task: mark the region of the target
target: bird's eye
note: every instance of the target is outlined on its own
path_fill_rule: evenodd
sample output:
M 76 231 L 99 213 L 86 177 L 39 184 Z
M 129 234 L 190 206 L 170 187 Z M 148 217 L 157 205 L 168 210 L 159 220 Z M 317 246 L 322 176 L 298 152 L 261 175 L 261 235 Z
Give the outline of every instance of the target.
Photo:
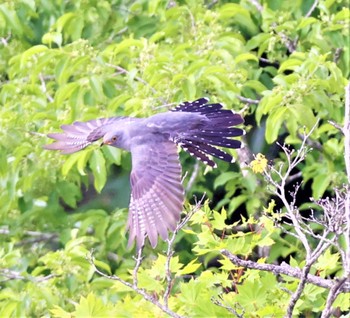
M 117 136 L 113 136 L 111 139 L 112 143 L 113 142 L 117 141 Z

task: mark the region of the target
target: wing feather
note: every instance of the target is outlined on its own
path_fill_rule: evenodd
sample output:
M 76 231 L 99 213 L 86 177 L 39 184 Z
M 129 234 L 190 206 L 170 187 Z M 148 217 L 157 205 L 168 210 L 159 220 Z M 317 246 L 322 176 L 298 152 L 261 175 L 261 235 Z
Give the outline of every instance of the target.
M 145 239 L 147 236 L 153 248 L 157 245 L 158 235 L 165 241 L 168 237 L 168 230 L 174 230 L 178 221 L 179 221 L 184 199 L 184 191 L 181 182 L 181 168 L 177 152 L 177 147 L 171 141 L 163 141 L 165 142 L 150 145 L 144 144 L 136 146 L 131 149 L 132 156 L 131 189 L 131 198 L 127 228 L 130 230 L 129 241 L 129 247 L 135 239 L 138 250 L 144 245 Z
M 103 137 L 110 129 L 112 125 L 118 124 L 121 120 L 126 121 L 133 121 L 137 118 L 125 117 L 110 117 L 112 118 L 107 118 L 92 120 L 85 122 L 75 122 L 71 125 L 62 125 L 61 128 L 64 131 L 61 133 L 52 133 L 48 134 L 48 137 L 56 140 L 54 143 L 44 146 L 44 149 L 53 150 L 59 150 L 63 154 L 67 154 L 76 152 L 83 149 L 95 141 Z

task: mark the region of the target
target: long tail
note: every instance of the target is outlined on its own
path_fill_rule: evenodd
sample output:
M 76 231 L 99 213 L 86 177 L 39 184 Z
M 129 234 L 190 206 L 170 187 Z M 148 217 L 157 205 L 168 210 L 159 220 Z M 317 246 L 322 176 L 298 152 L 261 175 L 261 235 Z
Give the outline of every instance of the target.
M 208 98 L 202 98 L 192 102 L 185 102 L 177 106 L 173 111 L 178 112 L 195 112 L 205 116 L 208 120 L 205 125 L 197 129 L 185 132 L 178 136 L 175 141 L 186 151 L 200 160 L 209 166 L 216 167 L 216 163 L 209 158 L 208 155 L 215 157 L 228 162 L 234 162 L 234 158 L 229 154 L 220 149 L 216 148 L 216 146 L 228 148 L 242 148 L 242 142 L 231 138 L 244 135 L 245 131 L 239 128 L 232 127 L 242 124 L 244 121 L 240 115 L 230 110 L 222 109 L 223 105 L 218 103 L 212 104 L 208 104 Z

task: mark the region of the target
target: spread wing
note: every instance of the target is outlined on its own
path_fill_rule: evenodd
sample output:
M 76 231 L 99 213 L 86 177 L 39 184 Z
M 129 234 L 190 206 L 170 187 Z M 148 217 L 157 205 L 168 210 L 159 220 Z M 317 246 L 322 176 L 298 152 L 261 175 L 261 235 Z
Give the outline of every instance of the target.
M 131 187 L 131 199 L 129 209 L 128 223 L 127 227 L 130 231 L 129 242 L 129 247 L 136 238 L 137 248 L 140 249 L 143 245 L 147 236 L 153 248 L 157 245 L 158 235 L 165 241 L 168 237 L 168 230 L 175 230 L 177 223 L 180 219 L 184 198 L 184 191 L 181 182 L 181 168 L 178 156 L 176 145 L 169 141 L 163 141 L 159 143 L 145 144 L 136 146 L 131 149 L 132 158 Z
M 44 146 L 45 149 L 54 150 L 59 150 L 63 154 L 68 154 L 76 152 L 83 149 L 89 145 L 93 142 L 103 137 L 109 130 L 111 126 L 121 121 L 133 121 L 135 118 L 125 117 L 114 117 L 110 118 L 105 118 L 87 121 L 88 122 L 75 122 L 71 125 L 62 125 L 61 128 L 64 132 L 62 133 L 52 133 L 48 134 L 48 137 L 57 140 L 54 143 Z

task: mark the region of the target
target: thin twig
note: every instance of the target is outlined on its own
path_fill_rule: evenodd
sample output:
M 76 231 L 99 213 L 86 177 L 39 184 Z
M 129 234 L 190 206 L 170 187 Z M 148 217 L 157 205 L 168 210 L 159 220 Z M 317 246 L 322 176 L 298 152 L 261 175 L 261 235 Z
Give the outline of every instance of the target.
M 1 42 L 4 46 L 8 46 L 8 42 L 11 37 L 11 34 L 9 34 L 6 38 L 2 37 L 0 38 Z
M 318 4 L 319 0 L 315 0 L 313 4 L 310 8 L 308 12 L 306 13 L 305 17 L 310 17 L 313 12 L 316 8 Z
M 43 73 L 39 73 L 39 77 L 41 84 L 41 89 L 42 91 L 46 96 L 49 101 L 49 102 L 53 102 L 54 100 L 51 96 L 47 91 L 45 80 L 42 74 Z
M 244 97 L 240 95 L 236 95 L 237 99 L 238 99 L 242 102 L 250 104 L 259 104 L 260 100 L 258 99 L 252 99 Z
M 174 312 L 166 306 L 162 304 L 154 297 L 146 292 L 144 289 L 141 289 L 136 286 L 133 285 L 135 284 L 130 283 L 115 275 L 108 275 L 98 269 L 94 263 L 93 253 L 89 253 L 91 254 L 87 256 L 87 259 L 94 270 L 97 273 L 101 276 L 108 279 L 117 281 L 128 287 L 144 298 L 144 299 L 153 304 L 159 308 L 170 316 L 176 318 L 183 318 L 182 316 Z
M 142 245 L 140 249 L 137 252 L 136 257 L 134 257 L 135 261 L 136 261 L 135 266 L 133 272 L 133 285 L 136 289 L 138 285 L 138 279 L 137 274 L 138 276 L 138 271 L 142 263 L 143 259 L 142 253 L 144 248 L 144 245 Z
M 194 165 L 192 173 L 186 186 L 185 192 L 187 193 L 191 190 L 194 183 L 198 175 L 199 171 L 199 163 L 197 160 Z
M 168 242 L 167 255 L 165 267 L 166 278 L 167 284 L 166 289 L 164 293 L 163 299 L 166 306 L 168 305 L 168 301 L 172 287 L 173 283 L 170 266 L 171 259 L 174 253 L 173 249 L 173 245 L 178 232 L 185 226 L 192 217 L 201 207 L 205 197 L 205 193 L 202 197 L 195 205 L 187 214 L 183 219 L 177 226 Z
M 163 108 L 169 108 L 174 106 L 178 104 L 179 103 L 172 102 L 174 103 L 169 103 L 163 104 L 159 106 L 152 107 L 153 110 L 155 110 Z
M 20 280 L 31 281 L 37 283 L 43 282 L 55 277 L 59 277 L 59 275 L 55 274 L 50 274 L 46 276 L 38 276 L 38 277 L 27 275 L 28 276 L 24 276 L 18 272 L 12 270 L 6 269 L 0 269 L 0 276 L 7 278 L 7 279 L 0 281 L 1 282 L 3 282 L 9 280 Z
M 233 308 L 229 306 L 222 304 L 224 303 L 219 300 L 214 298 L 211 298 L 211 301 L 216 305 L 226 309 L 227 310 L 234 315 L 239 318 L 244 318 L 244 314 L 238 314 L 238 312 Z
M 335 127 L 337 129 L 343 134 L 344 134 L 343 129 L 343 127 L 337 123 L 333 121 L 329 120 L 328 119 L 328 123 Z
M 35 231 L 24 231 L 23 235 L 27 235 L 31 237 L 26 239 L 25 239 L 15 244 L 15 246 L 22 246 L 28 244 L 39 243 L 37 242 L 56 240 L 60 234 L 56 233 L 46 233 Z M 0 235 L 10 235 L 11 233 L 10 229 L 4 228 L 0 228 Z
M 258 0 L 249 0 L 249 2 L 253 4 L 259 12 L 262 12 L 263 11 L 263 7 Z

